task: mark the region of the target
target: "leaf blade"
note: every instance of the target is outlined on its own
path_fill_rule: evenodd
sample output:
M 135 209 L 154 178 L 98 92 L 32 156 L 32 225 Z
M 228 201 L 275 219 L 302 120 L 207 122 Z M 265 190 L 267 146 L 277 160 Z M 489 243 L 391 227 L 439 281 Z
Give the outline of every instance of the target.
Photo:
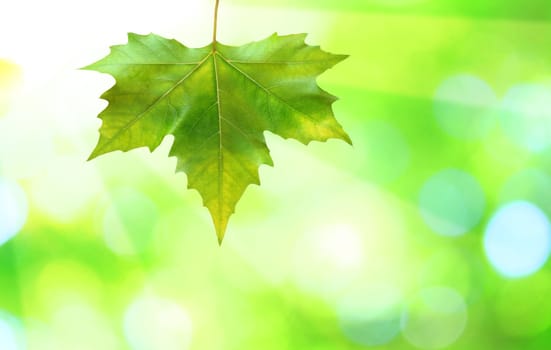
M 116 80 L 116 84 L 101 96 L 110 103 L 99 116 L 102 122 L 98 144 L 92 153 L 90 159 L 115 150 L 125 151 L 146 146 L 153 152 L 167 135 L 172 134 L 174 139 L 169 155 L 177 158 L 177 171 L 184 171 L 188 178 L 188 187 L 199 192 L 212 217 L 219 242 L 223 239 L 229 220 L 239 200 L 249 185 L 260 183 L 258 170 L 261 164 L 273 165 L 263 131 L 270 131 L 285 138 L 293 138 L 305 144 L 335 138 L 351 143 L 350 138 L 334 117 L 332 107 L 337 98 L 318 87 L 316 77 L 347 57 L 329 54 L 316 47 L 304 44 L 305 34 L 282 36 L 275 34 L 263 40 L 238 47 L 219 44 L 197 49 L 190 49 L 175 41 L 162 38 L 153 34 L 143 36 L 129 33 L 128 44 L 112 47 L 110 54 L 103 59 L 85 68 L 111 74 Z

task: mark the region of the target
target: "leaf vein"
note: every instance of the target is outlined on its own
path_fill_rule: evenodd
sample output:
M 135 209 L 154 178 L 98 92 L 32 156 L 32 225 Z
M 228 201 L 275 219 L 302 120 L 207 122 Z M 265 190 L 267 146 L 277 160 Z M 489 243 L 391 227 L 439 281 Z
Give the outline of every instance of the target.
M 228 65 L 236 70 L 268 94 L 268 95 L 273 97 L 281 102 L 289 108 L 299 113 L 309 119 L 315 122 L 314 124 L 318 129 L 317 121 L 312 117 L 304 112 L 299 110 L 288 102 L 271 91 L 265 87 L 252 77 L 241 69 L 230 62 L 223 56 L 219 52 L 215 53 L 220 56 L 222 60 L 228 64 Z

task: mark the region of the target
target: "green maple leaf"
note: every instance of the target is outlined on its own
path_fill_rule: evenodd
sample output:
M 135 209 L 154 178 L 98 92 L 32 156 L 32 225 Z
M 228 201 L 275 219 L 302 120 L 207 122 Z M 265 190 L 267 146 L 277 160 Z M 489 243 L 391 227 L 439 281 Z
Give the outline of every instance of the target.
M 153 34 L 146 35 L 128 34 L 128 44 L 112 47 L 109 55 L 97 62 L 84 68 L 110 74 L 116 79 L 116 84 L 101 96 L 110 103 L 98 117 L 103 121 L 100 131 L 100 139 L 89 159 L 116 150 L 126 151 L 144 146 L 154 151 L 168 134 L 175 138 L 169 155 L 177 158 L 177 170 L 187 174 L 189 188 L 197 189 L 210 213 L 220 242 L 223 238 L 229 218 L 234 211 L 235 206 L 249 184 L 260 184 L 258 170 L 260 164 L 273 165 L 264 136 L 264 131 L 270 131 L 284 138 L 292 138 L 306 144 L 313 140 L 324 141 L 333 137 L 351 143 L 350 139 L 334 117 L 331 105 L 337 99 L 317 86 L 316 77 L 347 57 L 324 52 L 318 47 L 305 45 L 305 34 L 279 36 L 275 34 L 263 40 L 238 47 L 227 46 L 217 42 L 202 48 L 189 48 L 174 40 L 169 40 Z

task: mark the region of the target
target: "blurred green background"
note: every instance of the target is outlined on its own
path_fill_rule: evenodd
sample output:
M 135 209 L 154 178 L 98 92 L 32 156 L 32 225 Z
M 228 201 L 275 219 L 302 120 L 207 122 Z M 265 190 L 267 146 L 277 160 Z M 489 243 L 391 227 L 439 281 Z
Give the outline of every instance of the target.
M 548 262 L 551 246 L 551 8 L 548 0 L 300 0 L 221 0 L 219 40 L 235 46 L 278 33 L 310 32 L 307 42 L 351 57 L 318 79 L 321 86 L 341 98 L 334 106 L 335 114 L 353 139 L 354 147 L 334 140 L 305 146 L 267 134 L 276 167 L 261 167 L 262 187 L 250 187 L 238 205 L 222 247 L 218 246 L 209 215 L 196 191 L 187 191 L 185 174 L 174 174 L 175 159 L 168 158 L 170 138 L 153 154 L 141 149 L 125 154 L 118 152 L 85 162 L 97 139 L 100 121 L 95 117 L 107 104 L 97 97 L 115 81 L 108 76 L 76 69 L 107 55 L 109 45 L 126 43 L 126 32 L 156 33 L 196 47 L 210 42 L 213 0 L 112 1 L 22 0 L 0 3 L 0 350 L 76 350 L 341 349 L 551 349 L 551 272 Z

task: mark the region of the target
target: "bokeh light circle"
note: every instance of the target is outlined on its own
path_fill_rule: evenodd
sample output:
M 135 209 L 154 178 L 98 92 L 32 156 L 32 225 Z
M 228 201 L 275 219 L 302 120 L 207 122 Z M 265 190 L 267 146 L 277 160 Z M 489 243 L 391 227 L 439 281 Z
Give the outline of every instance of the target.
M 501 124 L 504 131 L 511 140 L 522 147 L 530 151 L 537 152 L 544 150 L 551 144 L 551 89 L 543 85 L 531 84 L 513 86 L 506 94 L 503 101 L 503 110 L 501 118 Z
M 436 174 L 426 181 L 421 190 L 419 198 L 419 203 L 421 214 L 425 222 L 433 231 L 446 236 L 458 236 L 467 232 L 476 226 L 480 221 L 483 215 L 485 206 L 485 200 L 482 188 L 474 177 L 465 172 L 454 169 L 447 169 Z
M 123 348 L 121 343 L 116 334 L 117 330 L 113 328 L 108 319 L 101 308 L 96 305 L 90 304 L 83 300 L 73 298 L 59 306 L 54 312 L 51 319 L 51 328 L 49 332 L 54 339 L 57 349 L 100 350 L 117 350 Z M 87 342 L 82 342 L 84 338 Z
M 22 327 L 19 321 L 14 317 L 6 312 L 0 311 L 0 349 L 5 350 L 24 350 L 23 332 Z
M 546 262 L 551 251 L 551 226 L 549 220 L 543 211 L 533 204 L 525 201 L 518 201 L 507 204 L 498 210 L 487 225 L 484 237 L 484 250 L 490 262 L 498 272 L 507 277 L 521 277 L 529 275 L 540 269 Z
M 480 139 L 486 136 L 497 119 L 497 110 L 498 100 L 496 95 L 490 86 L 484 81 L 477 77 L 465 74 L 451 76 L 443 81 L 436 91 L 434 99 L 434 113 L 439 126 L 443 130 L 448 134 L 456 138 L 470 140 Z
M 455 342 L 462 334 L 467 323 L 467 307 L 461 295 L 451 288 L 443 287 L 431 287 L 422 290 L 412 299 L 402 317 L 402 333 L 405 339 L 413 345 L 423 349 L 440 349 L 448 346 Z
M 362 288 L 354 288 L 340 298 L 337 303 L 337 312 L 340 326 L 344 334 L 348 339 L 357 344 L 367 346 L 378 346 L 386 344 L 393 340 L 400 332 L 400 326 L 401 316 L 403 309 L 401 292 L 397 288 L 385 283 L 370 283 Z
M 0 178 L 0 245 L 2 245 L 18 233 L 22 228 L 27 220 L 28 212 L 28 205 L 25 193 L 21 187 L 16 183 Z
M 184 350 L 188 349 L 191 343 L 192 333 L 192 322 L 187 312 L 179 305 L 172 301 L 152 296 L 143 296 L 135 300 L 127 309 L 124 316 L 124 334 L 132 350 L 155 350 L 159 349 L 168 350 Z
M 63 259 L 50 259 L 41 268 L 37 274 L 32 286 L 33 292 L 33 300 L 41 304 L 41 307 L 46 310 L 55 310 L 69 303 L 73 300 L 85 300 L 96 305 L 100 303 L 103 287 L 102 281 L 95 270 L 88 265 L 75 260 Z

